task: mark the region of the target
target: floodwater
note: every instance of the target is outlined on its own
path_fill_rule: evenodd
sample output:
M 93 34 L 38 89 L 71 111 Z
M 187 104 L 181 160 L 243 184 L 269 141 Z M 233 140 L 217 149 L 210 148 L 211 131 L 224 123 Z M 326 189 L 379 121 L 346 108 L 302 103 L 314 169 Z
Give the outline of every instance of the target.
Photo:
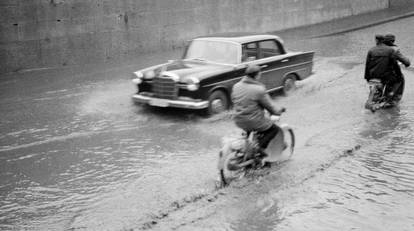
M 394 32 L 402 52 L 413 60 L 412 32 L 405 29 L 413 26 L 414 18 L 408 18 L 386 24 L 341 35 L 303 40 L 297 38 L 285 42 L 293 50 L 313 50 L 317 52 L 314 75 L 299 84 L 298 90 L 288 97 L 274 96 L 275 103 L 289 109 L 281 119 L 295 128 L 298 144 L 292 160 L 242 179 L 223 189 L 215 189 L 217 155 L 222 137 L 237 134 L 237 130 L 227 114 L 207 118 L 191 111 L 168 109 L 155 109 L 134 105 L 129 98 L 134 91 L 128 75 L 131 71 L 168 58 L 179 57 L 176 52 L 160 56 L 154 55 L 144 61 L 137 61 L 123 67 L 88 67 L 87 71 L 82 69 L 48 70 L 5 76 L 0 84 L 0 131 L 0 230 L 277 230 L 414 230 L 414 142 L 414 69 L 404 69 L 407 90 L 399 107 L 372 113 L 363 108 L 368 92 L 363 76 L 365 53 L 373 44 L 374 35 L 383 32 Z

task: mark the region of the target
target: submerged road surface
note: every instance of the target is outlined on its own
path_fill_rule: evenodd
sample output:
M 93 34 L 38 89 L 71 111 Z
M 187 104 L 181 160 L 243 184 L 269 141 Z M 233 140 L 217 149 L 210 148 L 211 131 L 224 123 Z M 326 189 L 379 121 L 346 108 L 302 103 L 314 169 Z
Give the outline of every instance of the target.
M 363 76 L 366 51 L 374 44 L 374 34 L 391 32 L 397 35 L 397 43 L 404 54 L 414 61 L 414 50 L 410 28 L 414 25 L 413 17 L 342 35 L 304 40 L 293 38 L 285 41 L 291 50 L 316 50 L 315 75 L 298 84 L 298 90 L 288 97 L 274 96 L 274 102 L 289 109 L 281 119 L 294 127 L 298 141 L 298 146 L 292 160 L 233 183 L 230 187 L 217 190 L 214 183 L 217 178 L 216 163 L 221 137 L 240 133 L 226 114 L 207 118 L 191 111 L 148 108 L 134 105 L 129 98 L 135 90 L 128 78 L 132 70 L 180 56 L 176 53 L 152 57 L 124 67 L 89 67 L 82 69 L 49 70 L 8 75 L 1 78 L 0 89 L 0 230 L 260 230 L 414 230 L 414 224 L 414 103 L 414 69 L 403 69 L 406 79 L 406 91 L 403 99 L 398 107 L 373 113 L 363 109 L 368 92 Z

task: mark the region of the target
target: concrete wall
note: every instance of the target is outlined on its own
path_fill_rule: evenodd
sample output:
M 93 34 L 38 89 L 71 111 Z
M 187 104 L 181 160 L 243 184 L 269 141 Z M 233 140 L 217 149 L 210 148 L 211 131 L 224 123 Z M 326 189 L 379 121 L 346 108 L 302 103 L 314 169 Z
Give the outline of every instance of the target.
M 216 32 L 235 31 L 255 31 L 259 32 L 272 31 L 320 22 L 380 9 L 387 8 L 389 0 L 0 0 L 0 73 L 14 71 L 22 69 L 116 61 L 120 61 L 124 58 L 138 56 L 143 53 L 161 49 L 171 49 L 183 46 L 184 42 L 192 37 Z
M 410 4 L 413 4 L 414 1 L 412 0 L 389 0 L 389 3 L 390 7 L 395 7 L 402 6 Z

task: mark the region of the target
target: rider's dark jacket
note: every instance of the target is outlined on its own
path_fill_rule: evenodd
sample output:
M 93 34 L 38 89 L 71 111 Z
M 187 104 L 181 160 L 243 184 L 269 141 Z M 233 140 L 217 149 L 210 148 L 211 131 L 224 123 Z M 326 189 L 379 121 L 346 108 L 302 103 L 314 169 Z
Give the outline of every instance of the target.
M 245 76 L 242 80 L 237 83 L 233 86 L 232 94 L 232 98 L 234 111 L 234 120 L 237 126 L 246 131 L 264 131 L 268 129 L 272 126 L 273 122 L 267 117 L 265 115 L 264 109 L 268 110 L 270 114 L 279 115 L 281 114 L 279 110 L 274 107 L 271 102 L 270 97 L 267 93 L 264 85 L 258 81 L 252 78 Z
M 395 45 L 393 45 L 389 46 L 395 50 L 395 56 L 396 58 L 393 65 L 395 71 L 397 75 L 398 76 L 402 78 L 403 78 L 403 74 L 399 65 L 397 61 L 399 61 L 405 65 L 407 67 L 411 65 L 410 60 L 401 53 L 399 48 Z
M 403 63 L 404 65 L 409 66 L 410 64 L 409 60 L 401 54 L 398 50 L 384 44 L 379 44 L 369 50 L 367 55 L 366 62 L 365 74 L 364 78 L 368 81 L 375 78 L 380 80 L 384 83 L 391 82 L 395 81 L 398 77 L 397 71 L 394 65 L 397 60 Z

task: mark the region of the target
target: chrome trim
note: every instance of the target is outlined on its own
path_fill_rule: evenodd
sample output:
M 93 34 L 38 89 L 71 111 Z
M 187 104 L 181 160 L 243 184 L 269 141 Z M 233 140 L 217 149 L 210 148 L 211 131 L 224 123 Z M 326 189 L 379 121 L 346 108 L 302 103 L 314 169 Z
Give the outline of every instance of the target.
M 173 99 L 177 98 L 179 89 L 177 82 L 179 79 L 178 75 L 176 75 L 174 73 L 166 72 L 162 72 L 162 74 L 154 78 L 151 87 L 152 91 L 156 97 L 160 98 L 169 99 Z M 174 74 L 175 76 L 171 76 L 171 74 Z
M 221 63 L 208 60 L 203 60 L 205 61 L 199 61 L 202 62 L 209 63 L 217 65 L 222 65 L 227 66 L 234 67 L 240 64 L 235 64 Z M 191 59 L 181 59 L 184 61 L 193 61 L 193 62 L 197 60 Z
M 313 61 L 310 61 L 306 62 L 298 64 L 286 66 L 278 68 L 270 69 L 271 70 L 262 71 L 262 73 L 265 73 L 281 69 L 292 67 L 299 66 L 305 64 L 313 63 Z M 244 76 L 239 76 L 234 78 L 222 81 L 207 85 L 203 86 L 204 87 L 208 87 L 223 83 L 229 82 L 234 80 L 237 79 L 241 78 Z M 288 74 L 296 72 L 307 68 L 302 68 L 300 69 L 294 70 L 290 72 L 288 72 Z M 284 78 L 286 76 L 285 74 Z
M 236 79 L 240 79 L 244 76 L 241 76 L 234 78 L 218 82 L 203 86 L 200 87 L 207 87 L 214 86 L 219 84 L 228 82 L 232 81 Z
M 239 66 L 246 66 L 250 64 L 262 65 L 259 63 L 266 63 L 271 62 L 280 61 L 284 59 L 292 57 L 300 53 L 298 52 L 294 52 L 296 53 L 290 52 L 292 53 L 289 53 L 278 55 L 268 57 L 259 59 L 252 60 L 250 61 L 240 63 Z
M 247 34 L 243 35 L 239 35 L 228 37 L 224 35 L 209 36 L 199 37 L 192 40 L 198 40 L 217 41 L 227 41 L 236 43 L 241 44 L 240 42 L 232 41 L 232 39 L 235 40 L 243 40 L 243 42 L 247 42 L 247 43 L 260 41 L 272 39 L 276 39 L 277 40 L 283 44 L 284 43 L 282 39 L 279 36 L 270 34 Z
M 191 109 L 203 109 L 208 107 L 208 101 L 192 101 L 174 100 L 157 98 L 138 94 L 134 94 L 132 97 L 135 102 L 144 103 L 149 104 L 150 100 L 153 99 L 157 99 L 165 101 L 168 105 L 168 107 L 186 108 Z
M 314 53 L 313 51 L 305 52 L 288 52 L 287 50 L 287 53 L 279 55 L 272 56 L 260 59 L 258 59 L 246 62 L 243 62 L 239 64 L 236 65 L 239 67 L 246 66 L 250 64 L 262 65 L 259 63 L 265 63 L 270 62 L 281 61 L 284 59 L 289 59 L 298 55 L 300 55 Z M 313 59 L 310 61 L 313 62 Z
M 294 67 L 307 64 L 312 63 L 313 63 L 313 61 L 310 61 L 301 63 L 298 64 L 290 65 L 282 67 L 272 69 L 264 71 L 261 72 L 264 73 L 265 73 L 273 71 L 282 69 L 287 68 Z M 301 68 L 300 70 L 301 70 L 305 68 Z
M 170 71 L 163 71 L 159 74 L 161 75 L 157 77 L 160 78 L 169 78 L 173 80 L 173 81 L 177 83 L 178 81 L 179 83 L 180 77 L 178 76 L 179 75 Z
M 196 38 L 191 41 L 211 41 L 218 42 L 231 43 L 236 45 L 240 45 L 242 44 L 238 42 L 232 41 L 229 39 L 223 39 L 223 37 L 199 37 L 201 38 Z

